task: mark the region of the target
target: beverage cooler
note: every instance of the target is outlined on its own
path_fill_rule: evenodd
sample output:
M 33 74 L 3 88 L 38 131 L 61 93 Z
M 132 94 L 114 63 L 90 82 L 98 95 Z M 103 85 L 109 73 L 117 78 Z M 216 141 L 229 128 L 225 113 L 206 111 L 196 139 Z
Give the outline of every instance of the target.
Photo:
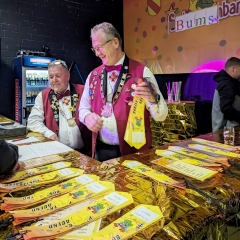
M 49 87 L 48 74 L 47 68 L 49 63 L 55 60 L 54 58 L 35 56 L 23 56 L 25 55 L 14 58 L 13 63 L 15 78 L 15 121 L 25 125 L 27 124 L 27 119 L 35 102 L 35 99 L 39 92 L 40 92 L 44 89 Z

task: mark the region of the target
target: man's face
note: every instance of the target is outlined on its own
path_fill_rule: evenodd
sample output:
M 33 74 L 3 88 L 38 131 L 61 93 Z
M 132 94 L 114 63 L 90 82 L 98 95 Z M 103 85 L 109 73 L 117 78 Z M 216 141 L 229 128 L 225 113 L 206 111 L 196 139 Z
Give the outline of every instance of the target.
M 119 43 L 117 38 L 107 38 L 102 31 L 103 30 L 98 30 L 92 37 L 92 46 L 95 50 L 95 54 L 101 59 L 103 64 L 105 65 L 109 65 L 110 66 L 116 64 L 116 63 L 118 60 L 118 51 L 116 50 L 119 46 Z
M 61 65 L 52 66 L 48 69 L 49 79 L 51 88 L 56 92 L 59 93 L 63 93 L 67 89 L 70 77 L 70 74 L 65 67 L 64 67 L 60 64 Z
M 232 67 L 234 68 L 233 72 L 234 70 L 234 78 L 239 79 L 240 79 L 240 66 L 239 65 L 237 66 Z

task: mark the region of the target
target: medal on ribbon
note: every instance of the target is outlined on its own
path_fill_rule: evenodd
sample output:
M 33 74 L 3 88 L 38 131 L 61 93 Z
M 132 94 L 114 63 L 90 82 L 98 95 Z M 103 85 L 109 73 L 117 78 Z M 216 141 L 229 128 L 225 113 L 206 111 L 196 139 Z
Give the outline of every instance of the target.
M 42 239 L 51 239 L 65 234 L 77 228 L 87 224 L 100 218 L 106 216 L 126 207 L 134 202 L 133 201 L 131 194 L 124 192 L 119 192 L 115 191 L 105 195 L 102 197 L 92 201 L 93 202 L 89 204 L 73 214 L 72 214 L 67 217 L 55 221 L 48 225 L 38 226 L 29 226 L 23 227 L 20 231 L 20 233 L 23 233 L 25 240 Z
M 107 102 L 103 107 L 103 108 L 101 112 L 101 116 L 106 117 L 110 117 L 112 114 L 112 103 Z
M 74 118 L 69 118 L 71 119 L 67 119 L 67 122 L 69 127 L 73 127 L 76 126 L 76 122 Z
M 102 101 L 104 105 L 100 116 L 109 117 L 112 115 L 113 109 L 114 104 L 115 104 L 119 97 L 123 88 L 123 87 L 128 75 L 126 72 L 128 68 L 125 65 L 123 73 L 122 71 L 119 76 L 113 72 L 113 73 L 110 77 L 110 84 L 116 81 L 115 91 L 112 92 L 113 96 L 112 103 L 107 102 L 106 98 L 107 92 L 106 94 L 107 89 L 106 85 L 107 81 L 106 76 L 106 70 L 103 68 L 100 79 L 100 89 Z M 117 91 L 116 89 L 117 87 Z
M 81 186 L 82 187 L 77 186 L 71 191 L 55 198 L 51 199 L 47 202 L 39 206 L 30 209 L 13 211 L 9 212 L 13 215 L 14 219 L 13 225 L 17 225 L 24 222 L 31 221 L 44 216 L 58 211 L 63 208 L 68 207 L 75 204 L 86 200 L 90 198 L 94 198 L 101 195 L 108 193 L 106 192 L 111 192 L 115 190 L 114 184 L 110 182 L 104 181 L 100 181 L 98 182 L 93 182 L 89 184 Z
M 50 198 L 58 196 L 69 192 L 75 188 L 76 186 L 79 188 L 84 185 L 88 184 L 95 181 L 98 181 L 99 177 L 95 175 L 89 174 L 83 174 L 83 175 L 76 177 L 53 186 L 36 192 L 34 194 L 20 197 L 3 197 L 4 203 L 1 204 L 1 209 L 6 211 L 15 210 L 21 208 L 21 209 L 34 205 L 47 201 Z

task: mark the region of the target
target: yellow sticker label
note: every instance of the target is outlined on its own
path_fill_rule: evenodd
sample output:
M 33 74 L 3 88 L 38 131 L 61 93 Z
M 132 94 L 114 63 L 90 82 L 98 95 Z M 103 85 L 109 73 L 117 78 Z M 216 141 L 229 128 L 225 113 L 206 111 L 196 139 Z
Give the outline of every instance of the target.
M 49 225 L 37 226 L 31 226 L 23 227 L 21 231 L 24 235 L 24 238 L 29 239 L 40 237 L 42 238 L 47 237 L 55 238 L 76 228 L 96 220 L 104 216 L 106 216 L 127 206 L 133 202 L 132 196 L 128 193 L 124 192 L 117 192 L 115 191 L 104 196 L 92 202 L 92 203 L 73 214 L 69 216 L 58 221 L 54 222 Z
M 180 160 L 175 160 L 167 158 L 161 158 L 157 160 L 153 160 L 152 162 L 161 166 L 180 173 L 184 175 L 189 176 L 195 179 L 203 181 L 210 177 L 214 176 L 217 172 L 212 170 L 190 164 Z
M 5 197 L 3 198 L 4 202 L 4 205 L 10 209 L 8 210 L 11 210 L 25 206 L 30 206 L 37 203 L 37 202 L 42 201 L 71 191 L 76 186 L 80 187 L 86 184 L 96 181 L 98 181 L 99 177 L 95 175 L 89 174 L 83 174 L 83 175 L 73 178 L 48 188 L 38 191 L 31 195 L 20 197 L 13 198 L 9 197 Z
M 189 144 L 188 147 L 193 149 L 198 150 L 204 151 L 212 153 L 226 156 L 236 158 L 240 158 L 240 154 L 234 153 L 235 152 L 231 152 L 224 150 L 222 150 L 217 148 L 213 148 L 211 147 L 198 144 Z
M 56 162 L 58 163 L 48 164 L 50 165 L 40 166 L 35 168 L 23 170 L 17 172 L 11 177 L 7 179 L 5 179 L 0 183 L 7 183 L 19 180 L 30 177 L 32 176 L 41 174 L 53 171 L 60 169 L 69 167 L 71 166 L 71 162 Z
M 62 195 L 58 197 L 52 199 L 46 203 L 30 209 L 14 211 L 10 211 L 10 212 L 14 217 L 14 223 L 15 225 L 41 217 L 50 214 L 63 208 L 86 200 L 90 198 L 95 198 L 95 197 L 106 193 L 111 191 L 111 192 L 115 190 L 114 184 L 110 182 L 102 181 L 98 181 L 100 182 L 93 182 L 84 186 L 78 187 L 78 186 L 68 193 Z
M 101 240 L 124 239 L 128 239 L 132 236 L 136 234 L 138 232 L 143 230 L 159 220 L 163 217 L 162 213 L 159 207 L 158 206 L 144 205 L 139 205 L 133 209 L 98 232 L 89 237 L 89 240 Z
M 177 181 L 176 181 L 170 177 L 151 168 L 137 161 L 131 160 L 125 160 L 122 164 L 122 165 L 127 167 L 146 176 L 162 183 L 174 186 L 176 186 L 180 187 L 182 185 Z

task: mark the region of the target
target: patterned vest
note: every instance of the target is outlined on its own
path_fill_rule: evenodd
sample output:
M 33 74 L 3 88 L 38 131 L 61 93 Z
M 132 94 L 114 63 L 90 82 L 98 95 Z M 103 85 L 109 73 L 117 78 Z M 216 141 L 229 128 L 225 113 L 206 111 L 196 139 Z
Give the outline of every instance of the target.
M 148 149 L 151 147 L 152 140 L 152 136 L 150 126 L 150 116 L 149 111 L 145 109 L 144 118 L 145 122 L 146 140 L 146 144 L 139 150 L 133 147 L 130 147 L 126 141 L 125 143 L 124 136 L 127 122 L 131 106 L 128 105 L 128 101 L 132 101 L 133 97 L 131 96 L 131 92 L 133 92 L 132 84 L 135 84 L 135 79 L 143 76 L 144 64 L 137 62 L 133 60 L 129 59 L 128 76 L 117 101 L 113 106 L 113 110 L 117 125 L 119 140 L 121 154 L 124 155 L 131 154 L 140 151 Z M 100 115 L 104 104 L 101 97 L 101 76 L 104 65 L 102 65 L 92 71 L 90 78 L 89 85 L 90 99 L 91 103 L 92 111 Z M 92 132 L 92 155 L 95 151 L 96 142 L 98 133 Z M 127 68 L 124 62 L 121 72 Z
M 70 91 L 72 96 L 75 92 L 79 95 L 79 99 L 77 105 L 76 104 L 75 120 L 80 130 L 84 144 L 87 149 L 90 154 L 91 152 L 91 133 L 87 128 L 85 125 L 80 122 L 78 117 L 79 115 L 79 110 L 78 112 L 80 100 L 83 92 L 84 86 L 79 84 L 70 84 Z M 43 106 L 45 123 L 46 127 L 52 131 L 58 136 L 59 126 L 54 117 L 53 111 L 51 107 L 50 100 L 50 94 L 51 88 L 47 88 L 42 91 L 42 94 Z

